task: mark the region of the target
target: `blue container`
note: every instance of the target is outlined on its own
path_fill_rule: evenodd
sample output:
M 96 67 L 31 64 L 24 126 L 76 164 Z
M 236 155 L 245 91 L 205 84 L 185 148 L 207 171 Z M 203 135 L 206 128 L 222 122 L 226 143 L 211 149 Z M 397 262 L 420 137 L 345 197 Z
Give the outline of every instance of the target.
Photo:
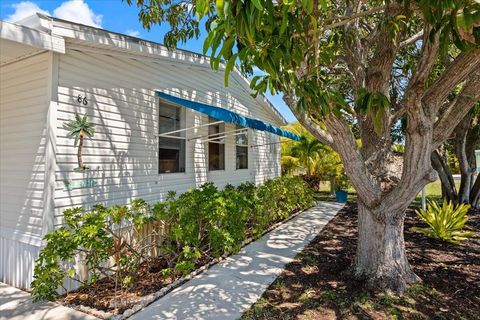
M 335 193 L 336 198 L 336 202 L 342 203 L 346 203 L 347 201 L 348 195 L 347 191 L 340 190 L 336 190 Z

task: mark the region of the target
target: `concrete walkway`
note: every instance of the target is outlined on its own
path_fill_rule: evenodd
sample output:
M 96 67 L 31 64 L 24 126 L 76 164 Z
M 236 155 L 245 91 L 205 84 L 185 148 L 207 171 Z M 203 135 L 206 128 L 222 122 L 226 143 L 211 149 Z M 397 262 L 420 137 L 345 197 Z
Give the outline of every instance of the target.
M 47 302 L 43 302 L 33 303 L 30 294 L 2 283 L 0 283 L 0 319 L 19 320 L 90 320 L 97 319 L 97 318 L 75 310 L 61 306 L 55 303 Z
M 285 265 L 291 261 L 323 228 L 344 205 L 333 203 L 319 202 L 317 206 L 300 214 L 296 217 L 275 229 L 260 239 L 246 246 L 237 254 L 232 256 L 169 293 L 130 318 L 135 320 L 156 319 L 219 319 L 223 320 L 238 319 L 243 313 L 247 309 L 260 298 L 263 293 L 282 271 Z

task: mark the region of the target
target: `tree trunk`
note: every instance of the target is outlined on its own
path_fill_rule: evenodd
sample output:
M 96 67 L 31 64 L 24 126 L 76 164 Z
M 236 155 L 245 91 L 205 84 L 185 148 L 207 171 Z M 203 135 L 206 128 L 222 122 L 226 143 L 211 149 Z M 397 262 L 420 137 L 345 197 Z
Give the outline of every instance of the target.
M 361 278 L 367 279 L 369 285 L 373 288 L 385 290 L 390 290 L 400 293 L 405 292 L 407 285 L 413 283 L 421 281 L 411 269 L 408 261 L 406 255 L 403 231 L 404 223 L 404 214 L 396 215 L 389 213 L 381 213 L 382 218 L 378 218 L 379 212 L 374 212 L 358 201 L 358 228 L 359 232 L 355 271 L 356 275 Z M 400 216 L 400 219 L 388 218 L 392 216 Z
M 472 207 L 476 209 L 480 209 L 480 172 L 477 176 L 476 180 L 471 190 L 470 197 L 470 203 Z
M 468 132 L 472 117 L 471 115 L 467 115 L 458 125 L 455 129 L 455 137 L 454 141 L 455 145 L 455 151 L 459 164 L 461 176 L 461 182 L 458 195 L 458 203 L 470 203 L 470 193 L 472 181 L 473 171 L 470 165 L 467 153 L 467 142 L 466 140 Z
M 432 167 L 436 170 L 439 176 L 441 182 L 442 188 L 442 197 L 448 199 L 446 200 L 457 202 L 457 195 L 456 188 L 453 177 L 448 167 L 441 156 L 437 151 L 433 151 L 431 157 Z
M 77 155 L 78 164 L 80 169 L 83 169 L 84 167 L 82 156 L 83 146 L 84 135 L 83 130 L 81 130 L 79 136 L 79 142 L 78 146 Z

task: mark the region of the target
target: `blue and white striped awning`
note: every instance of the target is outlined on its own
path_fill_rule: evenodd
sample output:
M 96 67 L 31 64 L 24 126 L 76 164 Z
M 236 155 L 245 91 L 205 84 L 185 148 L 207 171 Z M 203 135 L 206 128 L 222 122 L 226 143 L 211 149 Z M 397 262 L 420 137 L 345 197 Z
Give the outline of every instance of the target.
M 163 92 L 157 91 L 156 93 L 158 97 L 165 100 L 178 105 L 200 112 L 218 120 L 239 125 L 246 128 L 251 128 L 257 130 L 269 132 L 292 140 L 299 141 L 300 139 L 296 134 L 264 122 L 260 120 L 246 117 L 234 112 L 221 108 L 176 97 Z

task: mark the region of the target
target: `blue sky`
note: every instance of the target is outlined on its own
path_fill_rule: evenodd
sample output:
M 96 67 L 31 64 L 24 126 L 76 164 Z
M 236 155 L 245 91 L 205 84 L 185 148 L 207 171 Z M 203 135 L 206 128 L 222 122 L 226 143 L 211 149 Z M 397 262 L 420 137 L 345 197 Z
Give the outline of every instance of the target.
M 120 0 L 44 0 L 20 1 L 2 0 L 0 3 L 0 19 L 14 22 L 19 20 L 36 12 L 42 12 L 63 19 L 103 28 L 112 31 L 131 35 L 148 40 L 162 43 L 164 34 L 167 30 L 167 26 L 157 26 L 148 31 L 143 29 L 137 17 L 138 11 L 135 7 L 130 7 L 125 3 Z M 266 95 L 285 118 L 290 122 L 295 120 L 293 115 L 283 101 L 280 95 L 272 96 L 268 92 Z M 179 48 L 185 49 L 201 53 L 204 35 L 198 40 L 193 39 L 183 45 L 179 44 Z

